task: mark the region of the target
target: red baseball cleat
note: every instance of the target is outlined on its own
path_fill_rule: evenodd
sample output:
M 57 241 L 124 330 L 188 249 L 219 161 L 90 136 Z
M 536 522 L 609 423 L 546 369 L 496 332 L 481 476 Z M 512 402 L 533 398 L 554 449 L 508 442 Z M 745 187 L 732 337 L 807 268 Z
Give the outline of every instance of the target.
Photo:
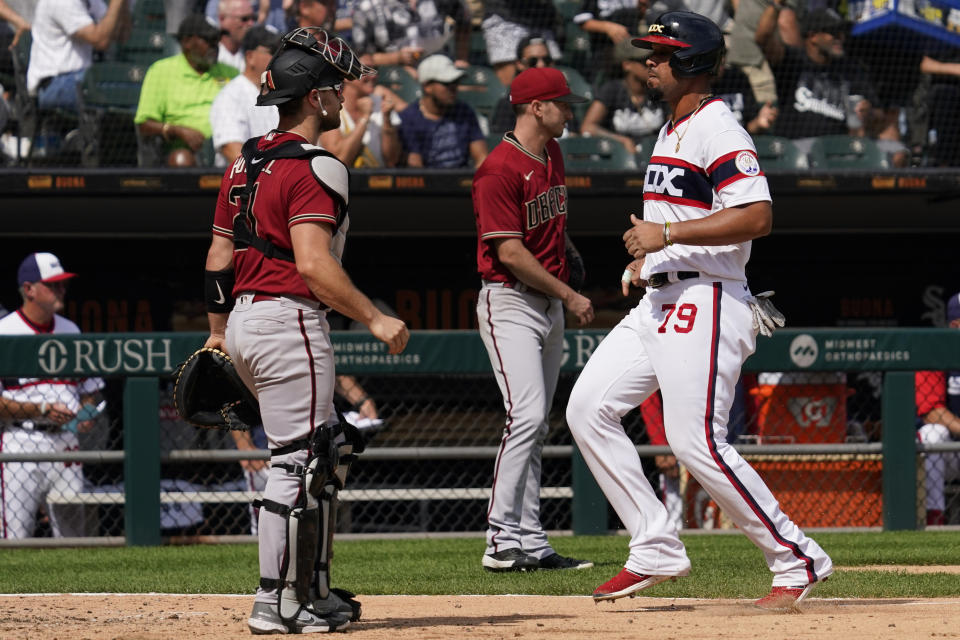
M 798 611 L 800 602 L 806 598 L 816 583 L 811 583 L 803 587 L 794 587 L 774 586 L 768 595 L 758 600 L 753 604 L 757 607 L 771 611 Z
M 634 597 L 637 592 L 665 581 L 674 578 L 674 576 L 658 576 L 637 574 L 624 568 L 613 578 L 597 588 L 593 594 L 594 601 L 613 600 L 627 596 Z

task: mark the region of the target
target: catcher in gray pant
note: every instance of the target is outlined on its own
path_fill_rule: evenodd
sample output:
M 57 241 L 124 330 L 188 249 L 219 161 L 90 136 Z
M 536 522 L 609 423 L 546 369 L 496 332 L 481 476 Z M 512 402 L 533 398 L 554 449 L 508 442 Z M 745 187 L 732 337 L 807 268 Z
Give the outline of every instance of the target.
M 340 264 L 348 226 L 348 171 L 331 153 L 314 145 L 323 131 L 339 128 L 343 82 L 376 72 L 362 64 L 345 42 L 311 26 L 289 32 L 266 69 L 258 106 L 278 105 L 279 129 L 245 143 L 241 157 L 224 174 L 214 219 L 213 236 L 206 263 L 206 294 L 211 334 L 205 346 L 223 349 L 233 358 L 238 373 L 257 396 L 272 458 L 259 520 L 260 584 L 248 625 L 254 634 L 327 632 L 341 629 L 360 616 L 359 603 L 328 588 L 335 493 L 343 484 L 350 459 L 362 444 L 355 431 L 337 422 L 332 403 L 335 380 L 333 351 L 326 316 L 328 307 L 364 324 L 392 355 L 403 351 L 410 336 L 403 321 L 384 314 L 352 283 Z

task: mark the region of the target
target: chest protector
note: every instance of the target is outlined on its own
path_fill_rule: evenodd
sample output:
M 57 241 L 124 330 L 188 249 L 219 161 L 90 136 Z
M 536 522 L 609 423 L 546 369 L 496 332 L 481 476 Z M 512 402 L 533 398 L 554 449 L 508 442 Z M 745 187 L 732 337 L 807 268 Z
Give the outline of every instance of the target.
M 292 250 L 281 247 L 253 232 L 248 221 L 254 217 L 250 209 L 256 181 L 262 169 L 276 159 L 303 159 L 310 162 L 312 174 L 339 206 L 340 211 L 335 228 L 336 233 L 347 218 L 348 196 L 348 174 L 344 166 L 332 153 L 317 146 L 296 141 L 288 141 L 266 150 L 257 149 L 262 136 L 245 141 L 241 152 L 245 162 L 247 181 L 238 198 L 239 212 L 233 219 L 233 241 L 236 249 L 253 248 L 269 258 L 295 262 Z M 345 171 L 340 175 L 339 168 Z

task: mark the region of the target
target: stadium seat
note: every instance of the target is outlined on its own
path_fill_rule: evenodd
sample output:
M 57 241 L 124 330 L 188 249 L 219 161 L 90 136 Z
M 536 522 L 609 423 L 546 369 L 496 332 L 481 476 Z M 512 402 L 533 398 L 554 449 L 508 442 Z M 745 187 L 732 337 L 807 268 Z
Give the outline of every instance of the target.
M 101 62 L 93 65 L 86 71 L 81 88 L 81 105 L 86 108 L 92 108 L 133 113 L 137 107 L 141 87 L 146 70 L 145 65 L 128 62 Z
M 784 171 L 809 169 L 809 164 L 806 155 L 788 138 L 770 135 L 758 135 L 753 138 L 757 150 L 760 166 L 764 171 L 771 170 L 779 170 Z
M 638 166 L 644 167 L 648 164 L 651 157 L 653 149 L 658 139 L 658 135 L 649 135 L 640 139 L 636 144 L 636 148 L 635 155 Z
M 164 31 L 166 30 L 166 15 L 164 5 L 164 0 L 137 0 L 133 5 L 132 24 L 136 28 L 154 29 Z M 174 32 L 179 25 L 174 25 Z
M 22 34 L 16 46 L 11 51 L 13 74 L 12 85 L 4 88 L 13 90 L 12 112 L 11 124 L 15 124 L 15 132 L 18 137 L 32 140 L 37 124 L 36 101 L 29 96 L 26 86 L 26 77 L 32 39 L 29 31 Z M 21 145 L 17 143 L 17 163 L 20 164 L 25 159 L 20 156 Z
M 490 67 L 474 65 L 468 68 L 461 81 L 457 97 L 471 106 L 476 112 L 489 120 L 492 116 L 495 107 L 500 98 L 506 94 L 507 90 Z
M 482 30 L 476 28 L 471 30 L 469 44 L 468 61 L 473 65 L 486 65 L 489 61 L 486 48 L 486 43 L 483 36 Z
M 584 74 L 590 74 L 595 71 L 591 66 L 591 47 L 589 34 L 576 25 L 571 21 L 565 21 L 564 33 L 562 45 L 562 58 L 559 62 L 566 66 L 574 68 Z
M 553 3 L 561 19 L 564 23 L 568 23 L 572 22 L 573 17 L 579 13 L 583 4 L 581 0 L 553 0 Z
M 874 140 L 869 138 L 839 135 L 817 137 L 814 141 L 810 153 L 810 167 L 818 169 L 874 169 L 889 168 L 889 163 L 887 156 L 878 146 Z
M 578 137 L 560 138 L 558 141 L 564 153 L 564 159 L 567 172 L 597 169 L 606 170 L 628 170 L 637 168 L 636 159 L 617 141 L 602 137 Z
M 177 52 L 177 43 L 174 37 L 166 33 L 162 28 L 138 27 L 132 29 L 130 36 L 125 42 L 119 44 L 117 51 L 118 58 L 124 61 L 148 65 L 159 59 L 173 55 Z
M 17 136 L 31 140 L 27 158 L 17 158 L 21 163 L 25 160 L 28 165 L 47 164 L 57 164 L 61 154 L 59 148 L 53 146 L 54 142 L 61 144 L 63 133 L 79 126 L 76 112 L 59 109 L 42 109 L 38 106 L 36 96 L 31 96 L 27 90 L 27 72 L 29 64 L 32 41 L 31 32 L 23 33 L 12 53 L 12 60 L 15 77 L 15 92 L 14 109 L 17 120 Z
M 136 138 L 133 117 L 136 111 L 142 82 L 146 69 L 145 65 L 126 62 L 102 62 L 92 65 L 86 72 L 80 88 L 80 113 L 83 142 L 81 162 L 85 166 L 93 166 L 136 163 Z
M 212 138 L 206 138 L 198 151 L 197 149 L 196 156 L 197 166 L 204 167 L 213 167 L 215 163 L 216 152 L 213 146 Z
M 408 72 L 403 66 L 395 65 L 383 65 L 378 67 L 377 84 L 382 85 L 390 89 L 406 102 L 413 102 L 418 100 L 421 94 L 420 86 L 415 77 Z
M 582 123 L 589 105 L 594 100 L 594 95 L 592 87 L 578 71 L 572 67 L 558 66 L 557 68 L 563 72 L 573 93 L 587 98 L 588 102 L 575 104 L 571 105 L 573 111 L 580 123 Z

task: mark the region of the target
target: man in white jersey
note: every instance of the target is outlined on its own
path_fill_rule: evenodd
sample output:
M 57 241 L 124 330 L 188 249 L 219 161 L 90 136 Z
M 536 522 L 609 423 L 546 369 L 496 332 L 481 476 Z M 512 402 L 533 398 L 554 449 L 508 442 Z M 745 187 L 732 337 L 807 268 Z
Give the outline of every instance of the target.
M 665 436 L 675 455 L 732 520 L 762 551 L 774 578 L 772 591 L 755 604 L 770 610 L 794 609 L 813 587 L 832 573 L 831 559 L 786 516 L 759 476 L 726 441 L 727 422 L 742 364 L 754 350 L 758 329 L 768 335 L 782 319 L 764 295 L 752 297 L 744 273 L 752 239 L 769 233 L 772 222 L 771 197 L 751 139 L 722 101 L 710 95 L 710 79 L 722 62 L 724 47 L 721 30 L 707 18 L 690 12 L 666 12 L 650 26 L 648 35 L 631 42 L 654 51 L 647 61 L 650 88 L 661 92 L 672 119 L 662 128 L 647 170 L 644 194 L 644 221 L 632 216 L 633 227 L 624 234 L 626 248 L 635 259 L 622 276 L 624 294 L 630 284 L 647 286 L 646 296 L 605 338 L 588 362 L 572 391 L 566 415 L 571 431 L 597 481 L 631 535 L 630 552 L 624 570 L 594 591 L 594 600 L 614 600 L 690 571 L 690 561 L 664 506 L 652 491 L 634 447 L 619 420 L 659 388 L 663 396 Z
M 20 378 L 0 380 L 0 418 L 4 422 L 0 437 L 0 451 L 7 453 L 56 453 L 79 450 L 78 431 L 88 430 L 94 424 L 89 419 L 78 422 L 75 418 L 84 406 L 89 413 L 97 412 L 98 392 L 103 386 L 102 379 L 51 379 Z M 68 462 L 7 462 L 0 465 L 0 494 L 2 498 L 0 529 L 3 538 L 33 537 L 37 512 L 52 491 L 65 495 L 83 490 L 82 465 Z M 18 268 L 18 282 L 23 302 L 19 309 L 0 319 L 0 335 L 78 334 L 81 330 L 72 322 L 56 313 L 63 309 L 66 282 L 75 275 L 64 270 L 56 256 L 50 253 L 35 253 L 28 256 Z M 83 505 L 47 504 L 46 508 L 54 537 L 84 536 Z

